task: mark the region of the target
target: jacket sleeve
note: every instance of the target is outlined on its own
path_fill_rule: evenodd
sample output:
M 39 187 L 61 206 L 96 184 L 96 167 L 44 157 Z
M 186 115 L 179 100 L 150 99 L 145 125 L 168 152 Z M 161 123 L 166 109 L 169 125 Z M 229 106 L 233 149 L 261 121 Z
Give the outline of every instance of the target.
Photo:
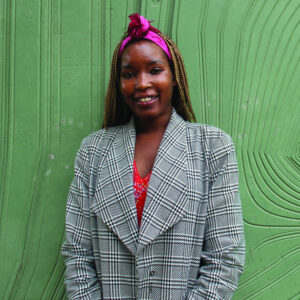
M 96 273 L 93 254 L 92 245 L 90 221 L 89 200 L 89 154 L 84 140 L 78 152 L 75 160 L 74 171 L 75 175 L 70 187 L 66 210 L 66 238 L 62 248 L 62 253 L 64 257 L 66 266 L 65 281 L 67 293 L 69 299 L 101 299 L 101 293 L 99 280 Z
M 205 228 L 203 248 L 197 284 L 188 294 L 187 299 L 193 299 L 198 300 L 207 299 L 212 300 L 223 299 L 231 299 L 237 287 L 239 277 L 243 270 L 245 254 L 245 245 L 242 214 L 239 192 L 238 179 L 238 170 L 234 146 L 230 137 L 226 134 L 222 132 L 218 139 L 212 139 L 208 148 L 208 166 L 211 175 L 209 188 L 207 218 Z

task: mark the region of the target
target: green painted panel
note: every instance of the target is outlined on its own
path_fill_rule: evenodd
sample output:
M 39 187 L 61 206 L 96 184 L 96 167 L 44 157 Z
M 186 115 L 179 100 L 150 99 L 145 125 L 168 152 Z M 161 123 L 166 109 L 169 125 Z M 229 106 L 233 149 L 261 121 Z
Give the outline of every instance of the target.
M 300 63 L 300 0 L 187 0 L 112 0 L 108 1 L 52 0 L 39 1 L 1 0 L 0 5 L 1 72 L 0 135 L 0 198 L 0 299 L 62 299 L 66 297 L 63 282 L 64 265 L 59 252 L 64 235 L 64 219 L 66 198 L 72 175 L 73 160 L 82 138 L 101 126 L 103 102 L 113 48 L 127 27 L 129 14 L 136 11 L 155 21 L 154 25 L 172 37 L 179 46 L 185 59 L 193 104 L 199 122 L 216 125 L 231 134 L 236 144 L 239 165 L 247 247 L 246 267 L 234 299 L 300 299 L 299 279 L 300 275 L 300 188 L 299 163 Z

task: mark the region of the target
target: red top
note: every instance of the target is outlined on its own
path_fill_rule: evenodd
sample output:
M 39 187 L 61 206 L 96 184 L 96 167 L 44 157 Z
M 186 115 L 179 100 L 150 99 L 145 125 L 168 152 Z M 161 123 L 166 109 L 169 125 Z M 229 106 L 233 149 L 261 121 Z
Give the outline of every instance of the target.
M 133 172 L 134 192 L 135 198 L 137 211 L 138 223 L 140 227 L 142 216 L 143 210 L 147 193 L 148 185 L 151 175 L 151 171 L 143 178 L 140 176 L 137 169 L 135 160 L 134 159 L 133 166 Z

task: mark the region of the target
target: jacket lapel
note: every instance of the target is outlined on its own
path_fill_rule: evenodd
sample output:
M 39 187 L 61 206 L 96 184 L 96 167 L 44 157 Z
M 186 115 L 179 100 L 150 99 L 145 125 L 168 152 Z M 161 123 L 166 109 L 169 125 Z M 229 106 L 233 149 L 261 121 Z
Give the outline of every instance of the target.
M 187 194 L 186 161 L 186 127 L 185 122 L 174 110 L 158 151 L 154 165 L 149 183 L 140 231 L 139 239 L 138 252 L 162 233 L 179 221 L 186 213 Z
M 124 244 L 134 255 L 181 219 L 186 213 L 187 194 L 186 161 L 186 128 L 185 121 L 173 110 L 172 115 L 157 154 L 149 183 L 140 231 L 138 226 L 136 206 L 135 202 L 133 184 L 133 165 L 135 141 L 135 130 L 133 117 L 127 125 L 120 127 L 113 138 L 112 144 L 110 145 L 105 158 L 100 167 L 95 195 L 95 202 L 91 208 L 101 219 L 119 238 Z
M 119 238 L 130 251 L 134 254 L 136 253 L 138 240 L 138 230 L 137 214 L 134 195 L 133 184 L 133 165 L 135 138 L 134 120 L 132 119 L 127 125 L 120 127 L 113 138 L 113 142 L 109 147 L 106 157 L 100 167 L 97 186 L 95 193 L 95 203 L 92 208 L 93 210 L 102 220 Z

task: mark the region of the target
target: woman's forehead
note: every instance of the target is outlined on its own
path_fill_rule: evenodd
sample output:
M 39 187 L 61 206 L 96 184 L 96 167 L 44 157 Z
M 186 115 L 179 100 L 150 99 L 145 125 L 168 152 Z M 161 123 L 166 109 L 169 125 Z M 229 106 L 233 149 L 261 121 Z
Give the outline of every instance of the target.
M 139 41 L 135 41 L 128 44 L 124 50 L 121 56 L 121 65 L 128 64 L 129 62 L 136 61 L 138 62 L 140 60 L 141 62 L 148 61 L 161 61 L 161 63 L 168 64 L 169 66 L 169 62 L 167 57 L 165 53 L 159 46 L 152 42 L 147 40 L 141 40 Z

